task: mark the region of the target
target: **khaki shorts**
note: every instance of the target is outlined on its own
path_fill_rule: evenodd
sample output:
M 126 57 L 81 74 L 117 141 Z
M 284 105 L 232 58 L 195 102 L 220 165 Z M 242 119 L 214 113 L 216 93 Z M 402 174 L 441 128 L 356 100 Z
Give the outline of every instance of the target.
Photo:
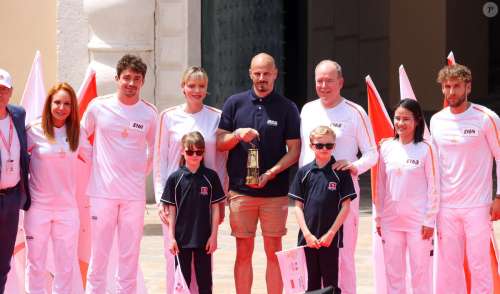
M 288 211 L 288 196 L 276 197 L 255 197 L 243 195 L 233 191 L 229 191 L 228 196 L 230 214 L 229 216 L 232 235 L 238 238 L 248 238 L 255 237 L 256 229 L 258 220 L 260 220 L 260 224 L 263 236 L 270 237 L 283 237 L 286 233 L 286 222 Z

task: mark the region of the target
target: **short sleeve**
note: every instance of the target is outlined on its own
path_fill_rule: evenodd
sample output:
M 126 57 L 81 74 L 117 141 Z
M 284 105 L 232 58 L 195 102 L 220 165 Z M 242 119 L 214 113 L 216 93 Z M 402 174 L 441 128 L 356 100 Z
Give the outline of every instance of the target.
M 81 125 L 85 130 L 88 136 L 92 136 L 94 134 L 95 130 L 95 124 L 96 126 L 95 118 L 97 117 L 95 113 L 97 110 L 96 106 L 97 102 L 98 101 L 92 101 L 84 113 L 82 118 L 81 121 Z
M 160 201 L 163 203 L 167 204 L 174 205 L 176 204 L 175 193 L 175 188 L 177 180 L 177 173 L 172 173 L 168 178 Z
M 221 201 L 225 199 L 226 197 L 223 190 L 221 182 L 216 172 L 214 171 L 210 173 L 210 174 L 212 186 L 212 194 L 211 203 L 213 204 Z
M 340 189 L 339 193 L 341 202 L 342 202 L 348 198 L 352 200 L 356 198 L 357 197 L 352 179 L 352 178 L 349 172 L 346 171 L 344 172 L 339 173 L 340 181 Z
M 229 132 L 233 132 L 235 130 L 234 121 L 234 115 L 235 117 L 233 98 L 232 100 L 230 96 L 225 102 L 222 109 L 222 112 L 218 127 L 220 129 L 225 130 Z
M 305 196 L 304 189 L 305 191 L 302 181 L 302 176 L 303 172 L 299 169 L 296 174 L 294 178 L 290 187 L 288 195 L 291 199 L 300 201 L 301 202 L 305 202 Z
M 28 153 L 31 153 L 36 144 L 36 135 L 35 135 L 33 130 L 33 126 L 29 126 L 26 131 L 27 137 L 27 147 Z
M 300 139 L 300 115 L 297 107 L 295 103 L 291 102 L 289 107 L 290 109 L 287 114 L 286 121 L 286 132 L 285 136 L 286 140 L 295 139 Z

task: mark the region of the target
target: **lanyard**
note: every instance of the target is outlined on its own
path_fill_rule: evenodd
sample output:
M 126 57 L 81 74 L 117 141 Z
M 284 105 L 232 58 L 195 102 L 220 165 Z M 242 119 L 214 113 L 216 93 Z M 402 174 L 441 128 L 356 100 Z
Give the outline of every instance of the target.
M 13 124 L 12 119 L 9 115 L 9 133 L 8 138 L 9 136 L 8 144 L 4 136 L 2 131 L 0 129 L 0 135 L 2 142 L 6 149 L 8 154 L 9 160 L 11 159 L 11 149 L 13 133 Z

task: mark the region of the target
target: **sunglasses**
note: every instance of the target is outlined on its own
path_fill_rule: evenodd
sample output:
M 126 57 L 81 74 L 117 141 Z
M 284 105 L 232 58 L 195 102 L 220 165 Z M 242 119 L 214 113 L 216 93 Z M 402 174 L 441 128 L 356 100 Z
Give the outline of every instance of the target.
M 334 149 L 333 148 L 335 145 L 335 143 L 311 143 L 315 148 L 319 150 L 325 148 L 328 150 Z
M 185 150 L 185 154 L 189 156 L 193 156 L 195 154 L 198 156 L 202 156 L 204 152 L 204 150 Z

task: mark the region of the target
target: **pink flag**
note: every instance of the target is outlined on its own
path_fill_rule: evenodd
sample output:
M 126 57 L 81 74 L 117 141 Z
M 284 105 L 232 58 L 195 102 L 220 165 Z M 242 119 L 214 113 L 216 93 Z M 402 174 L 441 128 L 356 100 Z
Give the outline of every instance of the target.
M 90 176 L 90 162 L 86 162 L 79 160 L 77 169 L 78 173 L 76 189 L 76 196 L 79 210 L 80 222 L 80 229 L 78 242 L 78 261 L 80 269 L 82 283 L 85 288 L 87 274 L 90 258 L 91 239 L 90 230 L 90 208 L 89 199 L 86 194 L 86 190 Z M 79 115 L 82 117 L 87 108 L 87 107 L 91 100 L 97 97 L 96 82 L 96 74 L 94 69 L 89 65 L 87 69 L 85 77 L 77 93 L 77 97 L 79 104 Z
M 456 64 L 456 63 L 453 52 L 451 51 L 450 51 L 447 57 L 447 63 L 448 65 L 452 65 Z
M 382 139 L 394 136 L 393 126 L 392 123 L 381 98 L 370 76 L 366 76 L 368 107 L 368 114 L 373 128 L 375 140 L 378 144 Z M 374 262 L 374 273 L 375 293 L 380 294 L 387 294 L 385 267 L 383 252 L 382 241 L 381 237 L 376 232 L 375 224 L 376 212 L 375 204 L 377 197 L 377 178 L 378 164 L 371 168 L 372 212 L 372 246 Z
M 417 100 L 412 88 L 411 84 L 405 70 L 403 65 L 400 65 L 399 69 L 399 73 L 400 95 L 400 99 L 411 98 L 409 99 Z M 424 139 L 430 139 L 430 133 L 428 129 L 427 125 L 425 125 L 424 134 Z
M 26 112 L 26 125 L 32 122 L 36 119 L 41 116 L 46 96 L 46 92 L 43 79 L 43 73 L 42 68 L 41 55 L 39 51 L 36 51 L 35 57 L 27 80 L 20 104 L 25 108 Z
M 276 252 L 280 268 L 283 283 L 283 287 L 286 294 L 303 293 L 307 291 L 308 283 L 308 275 L 306 259 L 304 250 L 304 246 L 300 246 L 295 248 L 287 250 Z
M 89 64 L 85 75 L 84 80 L 77 93 L 77 95 L 79 106 L 79 114 L 81 118 L 88 105 L 93 98 L 97 97 L 96 74 L 95 70 Z

